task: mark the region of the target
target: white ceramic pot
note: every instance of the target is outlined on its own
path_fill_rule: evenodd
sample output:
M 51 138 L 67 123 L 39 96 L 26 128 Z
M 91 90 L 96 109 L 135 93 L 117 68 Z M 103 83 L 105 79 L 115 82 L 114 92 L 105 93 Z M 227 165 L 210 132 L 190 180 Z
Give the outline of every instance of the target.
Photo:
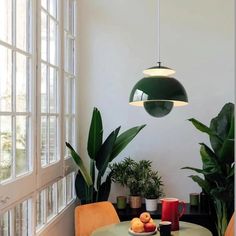
M 146 210 L 149 211 L 156 211 L 157 209 L 157 207 L 158 199 L 146 199 L 145 197 Z

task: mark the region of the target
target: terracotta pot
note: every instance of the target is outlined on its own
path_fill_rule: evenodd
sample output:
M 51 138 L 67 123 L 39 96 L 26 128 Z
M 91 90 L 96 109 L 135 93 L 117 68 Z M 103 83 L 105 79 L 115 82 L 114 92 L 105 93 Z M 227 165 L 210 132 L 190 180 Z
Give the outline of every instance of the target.
M 141 208 L 142 203 L 141 198 L 141 196 L 130 196 L 130 207 L 133 208 Z

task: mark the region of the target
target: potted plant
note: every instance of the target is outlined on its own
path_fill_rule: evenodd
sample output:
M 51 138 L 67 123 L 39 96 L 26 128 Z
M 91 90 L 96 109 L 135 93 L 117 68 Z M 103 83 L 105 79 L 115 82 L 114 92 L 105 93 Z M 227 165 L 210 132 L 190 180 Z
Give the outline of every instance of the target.
M 146 210 L 149 211 L 156 211 L 157 209 L 157 207 L 158 199 L 163 196 L 163 188 L 162 190 L 163 183 L 160 176 L 159 177 L 158 171 L 149 171 L 145 177 L 145 184 L 143 188 L 143 195 L 145 199 Z
M 130 193 L 130 199 L 129 197 L 130 203 L 130 207 L 133 208 L 140 208 L 141 206 L 141 194 L 142 184 L 141 184 L 139 179 L 134 177 L 136 173 L 135 170 L 135 166 L 137 169 L 137 164 L 134 160 L 129 157 L 118 163 L 114 163 L 109 166 L 109 167 L 111 171 L 111 179 L 113 182 L 121 184 L 123 187 L 127 187 L 129 189 Z
M 103 127 L 101 115 L 98 109 L 94 108 L 88 136 L 87 149 L 90 163 L 90 167 L 89 171 L 88 171 L 79 155 L 69 143 L 66 143 L 66 146 L 70 149 L 71 155 L 78 167 L 78 172 L 76 176 L 75 183 L 75 188 L 77 196 L 81 202 L 83 204 L 100 201 L 104 201 L 108 199 L 110 191 L 111 183 L 111 174 L 106 172 L 107 168 L 109 164 L 133 139 L 145 126 L 145 125 L 134 127 L 120 134 L 119 135 L 120 127 L 111 132 L 109 136 L 103 142 Z M 103 181 L 101 180 L 106 179 Z
M 111 170 L 111 179 L 113 182 L 118 183 L 128 188 L 130 192 L 130 207 L 133 208 L 140 208 L 141 206 L 141 198 L 143 194 L 143 192 L 146 186 L 146 182 L 147 180 L 151 175 L 158 184 L 162 184 L 159 178 L 155 179 L 156 176 L 157 178 L 157 172 L 152 172 L 151 167 L 151 161 L 147 160 L 143 160 L 137 161 L 134 160 L 129 157 L 118 163 L 113 163 L 113 164 L 109 166 Z
M 210 147 L 203 143 L 200 143 L 200 153 L 202 161 L 202 169 L 190 167 L 185 167 L 182 169 L 189 169 L 203 175 L 203 177 L 196 175 L 189 176 L 208 194 L 211 203 L 214 207 L 216 221 L 216 225 L 218 236 L 223 236 L 230 219 L 234 210 L 234 104 L 230 103 L 226 103 L 216 118 L 213 118 L 210 123 L 210 127 L 208 127 L 197 120 L 192 118 L 190 120 L 195 127 L 202 132 L 207 133 L 209 136 L 211 147 Z

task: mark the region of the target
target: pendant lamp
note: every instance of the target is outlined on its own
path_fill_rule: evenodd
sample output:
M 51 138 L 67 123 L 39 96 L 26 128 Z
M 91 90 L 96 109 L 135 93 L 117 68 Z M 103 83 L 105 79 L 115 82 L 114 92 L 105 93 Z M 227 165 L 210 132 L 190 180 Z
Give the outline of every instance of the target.
M 143 71 L 145 77 L 136 83 L 131 92 L 129 100 L 129 105 L 140 106 L 144 106 L 145 110 L 152 116 L 157 117 L 162 117 L 168 114 L 172 110 L 173 106 L 182 106 L 188 104 L 188 99 L 187 94 L 184 88 L 180 82 L 171 76 L 176 72 L 172 69 L 161 65 L 160 58 L 160 0 L 157 0 L 157 4 L 158 32 L 157 31 L 158 39 L 158 47 L 157 54 L 159 61 L 156 66 L 151 67 Z

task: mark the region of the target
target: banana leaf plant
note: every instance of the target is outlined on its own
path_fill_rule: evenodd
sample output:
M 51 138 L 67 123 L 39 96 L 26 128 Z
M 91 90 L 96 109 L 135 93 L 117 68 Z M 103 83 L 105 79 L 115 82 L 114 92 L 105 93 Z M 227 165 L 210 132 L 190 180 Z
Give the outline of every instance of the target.
M 82 204 L 100 201 L 104 201 L 108 199 L 110 191 L 111 185 L 111 174 L 106 172 L 108 166 L 110 162 L 120 154 L 124 149 L 145 126 L 143 125 L 131 128 L 120 134 L 119 134 L 121 126 L 117 128 L 103 141 L 103 127 L 102 120 L 100 112 L 97 108 L 94 108 L 88 137 L 87 146 L 87 150 L 90 161 L 90 165 L 89 170 L 87 170 L 80 156 L 69 143 L 66 142 L 66 146 L 70 149 L 71 155 L 78 167 L 78 172 L 76 176 L 75 183 L 75 188 L 77 196 L 80 200 Z
M 202 169 L 190 167 L 185 167 L 182 169 L 190 169 L 202 175 L 191 175 L 192 180 L 196 182 L 208 195 L 210 197 L 210 201 L 214 208 L 215 221 L 218 234 L 218 236 L 223 236 L 224 234 L 230 218 L 234 210 L 234 134 L 234 104 L 230 103 L 226 103 L 223 107 L 219 114 L 211 120 L 210 127 L 208 127 L 197 120 L 193 118 L 188 120 L 199 130 L 209 135 L 211 147 L 210 147 L 203 143 L 200 143 L 200 152 L 202 163 Z

